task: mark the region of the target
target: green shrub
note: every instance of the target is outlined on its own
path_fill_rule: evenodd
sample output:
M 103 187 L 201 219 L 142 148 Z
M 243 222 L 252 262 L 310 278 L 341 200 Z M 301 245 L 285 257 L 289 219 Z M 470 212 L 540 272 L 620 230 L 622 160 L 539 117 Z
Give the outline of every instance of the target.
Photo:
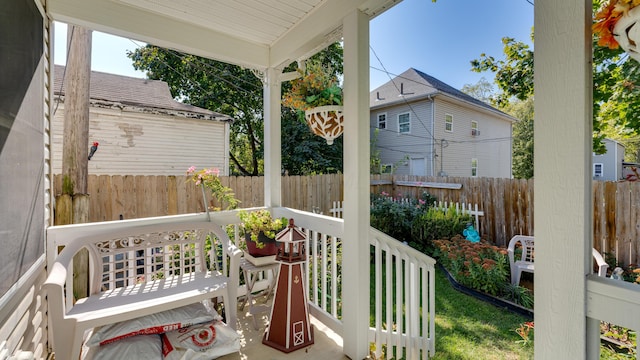
M 419 250 L 430 254 L 433 250 L 431 243 L 433 240 L 450 238 L 456 235 L 460 235 L 466 227 L 467 223 L 473 222 L 471 216 L 466 214 L 459 214 L 454 208 L 450 208 L 445 211 L 432 207 L 414 219 L 411 228 L 412 228 L 410 245 Z
M 500 295 L 504 288 L 504 284 L 508 281 L 509 270 L 509 266 L 506 249 L 499 248 L 484 241 L 477 243 L 472 243 L 464 238 L 460 235 L 456 235 L 450 240 L 436 240 L 432 242 L 435 245 L 433 253 L 438 260 L 452 275 L 459 283 L 470 288 L 495 296 Z
M 370 226 L 371 226 L 398 240 L 410 242 L 411 236 L 411 229 L 414 219 L 427 210 L 434 203 L 436 199 L 428 193 L 424 192 L 420 199 L 410 199 L 406 202 L 396 202 L 385 193 L 379 195 L 371 194 Z
M 530 290 L 525 287 L 517 285 L 514 285 L 509 282 L 506 282 L 503 288 L 500 296 L 505 299 L 526 308 L 533 309 L 534 302 L 534 298 Z

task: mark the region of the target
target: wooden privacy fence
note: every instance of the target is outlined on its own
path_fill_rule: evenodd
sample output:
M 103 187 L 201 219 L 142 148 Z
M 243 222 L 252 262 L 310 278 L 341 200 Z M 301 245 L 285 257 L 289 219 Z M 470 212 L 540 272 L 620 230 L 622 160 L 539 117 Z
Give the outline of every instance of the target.
M 510 238 L 517 234 L 534 235 L 533 202 L 534 191 L 533 180 L 486 178 L 424 177 L 410 176 L 372 175 L 370 191 L 378 194 L 383 191 L 398 197 L 418 197 L 425 191 L 442 201 L 457 203 L 476 204 L 484 215 L 479 218 L 481 235 L 501 246 L 506 246 Z M 192 213 L 204 211 L 201 189 L 188 180 L 188 176 L 124 176 L 90 175 L 88 179 L 88 190 L 90 197 L 90 222 Z M 593 188 L 594 210 L 594 247 L 602 253 L 613 255 L 623 265 L 640 264 L 640 182 L 594 182 Z M 343 179 L 341 174 L 311 176 L 283 176 L 282 181 L 282 206 L 329 215 L 334 201 L 343 199 Z M 221 177 L 222 183 L 233 189 L 243 208 L 264 205 L 264 177 Z M 55 195 L 61 194 L 61 177 L 57 174 L 54 178 Z M 207 194 L 208 205 L 220 206 Z
M 96 175 L 88 175 L 88 190 L 90 201 L 89 222 L 95 222 L 201 212 L 205 210 L 201 188 L 197 186 L 186 176 L 142 176 L 126 175 L 122 176 Z M 343 198 L 342 187 L 342 175 L 337 174 L 311 176 L 282 176 L 282 206 L 313 212 L 328 212 L 331 207 L 331 199 Z M 235 195 L 241 202 L 239 206 L 245 208 L 264 205 L 264 177 L 242 177 L 230 176 L 221 178 L 222 184 L 233 189 Z M 61 194 L 62 184 L 61 175 L 54 175 L 54 195 Z M 225 207 L 214 200 L 207 191 L 207 205 L 215 207 Z
M 493 241 L 498 245 L 505 247 L 512 236 L 518 234 L 533 235 L 533 180 L 490 178 L 427 177 L 419 176 L 379 175 L 372 178 L 371 191 L 375 193 L 385 192 L 398 197 L 420 197 L 425 190 L 439 201 L 454 203 L 477 204 L 478 210 L 483 212 L 483 216 L 478 219 L 482 236 Z

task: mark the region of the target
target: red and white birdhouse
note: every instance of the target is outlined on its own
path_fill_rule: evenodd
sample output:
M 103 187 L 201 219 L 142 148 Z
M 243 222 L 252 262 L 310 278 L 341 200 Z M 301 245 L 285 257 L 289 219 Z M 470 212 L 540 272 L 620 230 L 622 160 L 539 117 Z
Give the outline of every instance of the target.
M 271 312 L 270 323 L 263 338 L 263 343 L 286 353 L 314 344 L 312 327 L 309 320 L 309 314 L 305 288 L 306 278 L 303 273 L 303 265 L 306 259 L 305 247 L 306 237 L 304 233 L 294 225 L 294 220 L 290 218 L 288 227 L 275 236 L 279 247 L 276 259 L 280 264 L 279 273 Z

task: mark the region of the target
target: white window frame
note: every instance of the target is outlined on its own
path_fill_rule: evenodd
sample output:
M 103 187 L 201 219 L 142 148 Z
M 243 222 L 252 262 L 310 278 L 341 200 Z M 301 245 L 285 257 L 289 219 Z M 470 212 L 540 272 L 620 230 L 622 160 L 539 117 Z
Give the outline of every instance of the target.
M 478 163 L 478 162 L 477 158 L 472 158 L 471 161 L 471 177 L 477 177 Z
M 474 136 L 479 136 L 479 134 L 478 121 L 474 120 L 472 120 L 471 123 L 471 135 Z
M 602 163 L 594 163 L 593 166 L 593 177 L 596 178 L 600 178 L 604 177 L 604 164 Z M 598 173 L 597 168 L 599 168 L 599 176 Z
M 444 131 L 447 132 L 453 132 L 453 115 L 449 114 L 445 114 L 445 118 Z
M 380 167 L 380 173 L 383 174 L 392 174 L 393 172 L 393 165 L 391 164 L 381 164 Z
M 411 119 L 410 112 L 406 112 L 398 114 L 397 118 L 398 120 L 398 134 L 410 134 L 411 132 Z M 400 120 L 402 115 L 407 115 L 408 119 L 409 120 L 405 123 L 403 123 L 401 124 Z M 405 124 L 408 126 L 408 130 L 406 131 L 402 131 L 402 125 L 406 125 Z
M 377 128 L 382 129 L 386 129 L 387 127 L 387 113 L 379 113 L 381 114 L 377 114 Z M 385 119 L 381 120 L 381 118 L 382 117 Z

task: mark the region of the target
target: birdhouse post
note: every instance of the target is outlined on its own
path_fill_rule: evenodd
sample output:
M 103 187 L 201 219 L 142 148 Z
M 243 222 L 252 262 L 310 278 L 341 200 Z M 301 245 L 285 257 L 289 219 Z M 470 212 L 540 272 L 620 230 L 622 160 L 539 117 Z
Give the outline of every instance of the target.
M 290 218 L 288 227 L 275 236 L 279 247 L 276 259 L 280 264 L 279 273 L 271 312 L 270 323 L 263 338 L 263 343 L 284 352 L 288 353 L 313 344 L 313 329 L 309 320 L 309 314 L 305 288 L 305 279 L 302 266 L 306 259 L 305 247 L 306 237 L 304 233 L 294 225 L 294 220 Z

